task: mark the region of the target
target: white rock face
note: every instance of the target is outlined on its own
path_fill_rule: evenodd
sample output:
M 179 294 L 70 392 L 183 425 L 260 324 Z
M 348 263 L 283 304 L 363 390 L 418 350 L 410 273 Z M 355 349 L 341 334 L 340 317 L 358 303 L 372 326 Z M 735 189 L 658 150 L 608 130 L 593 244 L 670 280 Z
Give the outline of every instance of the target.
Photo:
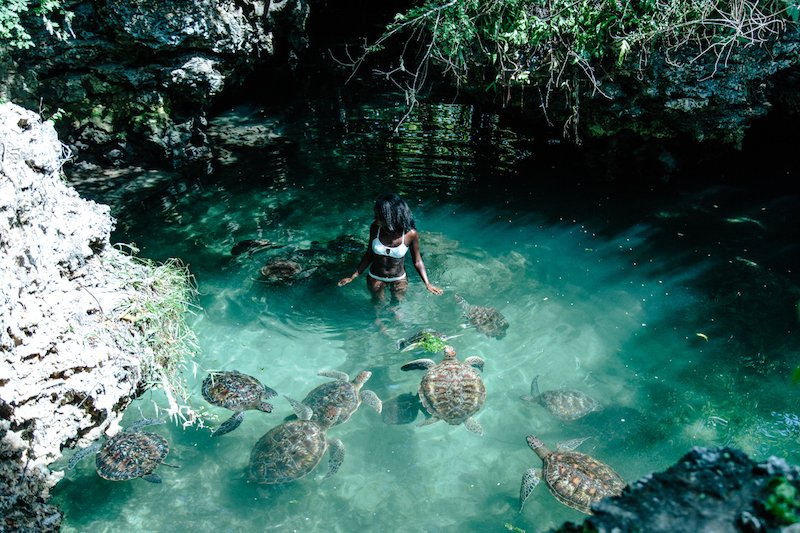
M 114 222 L 107 207 L 81 198 L 60 176 L 65 154 L 51 123 L 41 121 L 38 115 L 10 103 L 0 104 L 0 413 L 12 423 L 6 440 L 13 439 L 16 448 L 24 447 L 22 460 L 48 474 L 47 465 L 60 457 L 63 445 L 87 444 L 104 432 L 115 433 L 121 413 L 135 395 L 141 379 L 141 353 L 134 353 L 134 343 L 122 341 L 136 335 L 129 323 L 119 319 L 125 303 L 132 293 L 131 278 L 148 279 L 148 269 L 109 245 Z M 51 483 L 61 476 L 50 475 Z

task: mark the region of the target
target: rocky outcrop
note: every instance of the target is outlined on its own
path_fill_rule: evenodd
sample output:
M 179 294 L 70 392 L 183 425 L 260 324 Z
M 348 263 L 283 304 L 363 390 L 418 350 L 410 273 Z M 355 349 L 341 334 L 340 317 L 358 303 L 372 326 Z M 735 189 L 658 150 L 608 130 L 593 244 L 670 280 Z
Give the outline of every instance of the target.
M 759 464 L 739 450 L 727 448 L 694 448 L 664 472 L 653 474 L 631 484 L 620 496 L 606 499 L 593 506 L 594 515 L 580 524 L 566 524 L 555 531 L 562 533 L 593 531 L 602 533 L 639 531 L 651 533 L 742 532 L 800 532 L 800 468 L 788 465 L 784 460 L 773 457 Z
M 153 269 L 112 247 L 109 239 L 114 222 L 107 207 L 81 198 L 62 178 L 61 167 L 68 155 L 51 123 L 42 121 L 38 115 L 12 104 L 0 104 L 0 418 L 0 460 L 0 510 L 5 524 L 0 523 L 0 530 L 42 531 L 61 520 L 45 503 L 46 489 L 64 475 L 47 467 L 61 457 L 63 447 L 79 444 L 86 445 L 104 433 L 114 434 L 122 412 L 142 388 L 143 364 L 146 355 L 137 340 L 142 335 L 125 315 L 128 305 L 148 284 Z
M 643 65 L 637 57 L 630 57 L 621 68 L 603 79 L 600 88 L 602 94 L 586 84 L 587 111 L 581 118 L 585 123 L 583 130 L 592 137 L 609 136 L 629 131 L 643 138 L 661 138 L 684 139 L 696 142 L 710 141 L 725 145 L 740 146 L 749 127 L 755 120 L 765 117 L 774 109 L 781 113 L 797 111 L 797 75 L 800 71 L 800 30 L 795 23 L 762 44 L 742 44 L 708 50 L 689 44 L 670 53 L 656 50 Z
M 255 67 L 269 60 L 284 63 L 305 45 L 303 29 L 308 9 L 305 0 L 177 0 L 166 2 L 155 0 L 64 1 L 69 17 L 60 21 L 63 40 L 48 32 L 41 19 L 30 13 L 24 24 L 33 30 L 35 47 L 25 50 L 0 49 L 0 65 L 5 66 L 0 82 L 0 100 L 6 99 L 31 109 L 41 109 L 45 116 L 56 116 L 62 141 L 81 152 L 81 159 L 104 165 L 125 164 L 136 159 L 178 169 L 207 171 L 211 158 L 206 137 L 207 113 L 213 99 L 229 84 L 234 84 Z
M 28 468 L 23 458 L 23 451 L 27 446 L 13 434 L 8 434 L 9 422 L 5 420 L 0 420 L 0 531 L 17 531 L 34 532 L 57 531 L 63 517 L 56 507 L 47 503 L 49 487 L 46 477 L 38 468 Z

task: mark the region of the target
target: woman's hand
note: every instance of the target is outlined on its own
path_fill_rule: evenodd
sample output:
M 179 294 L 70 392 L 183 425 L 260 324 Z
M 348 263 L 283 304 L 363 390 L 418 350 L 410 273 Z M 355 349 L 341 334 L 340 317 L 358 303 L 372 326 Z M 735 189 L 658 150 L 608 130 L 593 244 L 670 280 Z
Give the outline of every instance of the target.
M 351 282 L 355 279 L 355 275 L 352 276 L 343 278 L 342 279 L 338 281 L 337 285 L 340 287 L 345 285 Z
M 431 284 L 426 284 L 426 289 L 430 292 L 438 296 L 443 294 L 444 291 L 442 289 Z

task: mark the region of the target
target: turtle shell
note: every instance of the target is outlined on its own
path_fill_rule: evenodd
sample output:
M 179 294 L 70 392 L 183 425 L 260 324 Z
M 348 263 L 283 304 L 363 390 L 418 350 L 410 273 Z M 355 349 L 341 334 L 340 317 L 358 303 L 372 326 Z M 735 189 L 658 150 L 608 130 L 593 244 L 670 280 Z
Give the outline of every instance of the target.
M 564 420 L 575 420 L 580 418 L 591 412 L 598 410 L 599 406 L 598 402 L 590 396 L 580 391 L 567 389 L 558 390 L 544 391 L 536 398 L 538 402 L 557 418 Z
M 462 297 L 456 294 L 456 301 L 461 305 L 464 315 L 471 325 L 475 327 L 479 332 L 491 338 L 501 339 L 506 336 L 506 331 L 509 325 L 504 316 L 496 309 L 492 307 L 472 305 Z
M 619 495 L 625 486 L 623 479 L 609 466 L 588 455 L 573 451 L 554 451 L 544 459 L 543 478 L 554 497 L 562 503 L 586 514 L 592 514 L 591 509 L 592 504 L 608 496 Z
M 249 465 L 249 477 L 251 481 L 261 484 L 279 484 L 293 481 L 307 475 L 318 466 L 328 447 L 327 439 L 320 425 L 312 421 L 298 419 L 288 421 L 273 428 L 261 437 L 252 450 Z
M 332 422 L 332 426 L 346 422 L 358 408 L 361 402 L 359 392 L 359 388 L 351 382 L 346 380 L 334 380 L 336 381 L 327 382 L 320 385 L 311 390 L 302 402 L 311 408 L 313 412 L 312 420 L 319 421 L 321 412 L 323 414 L 330 405 L 340 409 L 338 417 Z
M 421 381 L 418 394 L 424 408 L 431 414 L 453 425 L 457 425 L 462 423 L 482 408 L 485 401 L 486 391 L 484 384 L 478 372 L 473 367 L 455 359 L 445 359 L 440 363 L 428 369 Z
M 122 481 L 145 476 L 153 472 L 167 456 L 169 449 L 168 443 L 164 437 L 154 433 L 135 431 L 123 431 L 105 442 L 96 456 L 96 469 L 101 478 L 114 481 Z
M 249 409 L 255 409 L 265 399 L 275 396 L 277 392 L 263 385 L 257 378 L 235 371 L 222 371 L 218 372 L 211 372 L 204 380 L 202 384 L 202 395 L 209 403 L 235 411 L 241 411 Z

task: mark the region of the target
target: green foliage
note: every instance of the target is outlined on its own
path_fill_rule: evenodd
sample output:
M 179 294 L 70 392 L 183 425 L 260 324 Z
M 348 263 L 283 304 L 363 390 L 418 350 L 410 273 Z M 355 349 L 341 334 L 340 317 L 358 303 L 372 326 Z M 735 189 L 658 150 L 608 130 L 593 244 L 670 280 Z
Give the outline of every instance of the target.
M 782 526 L 800 523 L 800 491 L 789 480 L 784 477 L 780 477 L 770 480 L 767 489 L 768 493 L 765 503 L 765 509 L 775 521 L 777 525 Z
M 7 41 L 13 48 L 28 48 L 33 46 L 30 36 L 20 22 L 20 13 L 24 12 L 28 10 L 27 0 L 5 0 L 0 7 L 0 40 Z
M 600 89 L 600 73 L 623 66 L 630 57 L 636 58 L 631 64 L 635 68 L 645 62 L 650 48 L 656 46 L 666 49 L 673 62 L 676 55 L 668 52 L 690 46 L 694 59 L 711 52 L 715 64 L 726 57 L 733 47 L 764 43 L 782 30 L 787 22 L 800 18 L 800 4 L 795 0 L 638 0 L 429 0 L 396 17 L 376 43 L 365 49 L 365 54 L 387 49 L 387 40 L 405 38 L 398 67 L 379 72 L 405 89 L 412 99 L 424 83 L 429 63 L 435 64 L 458 84 L 485 80 L 487 88 L 505 92 L 511 87 L 529 84 L 536 80 L 545 84 L 544 92 L 575 89 L 575 76 L 590 80 L 596 89 Z
M 444 349 L 446 345 L 445 341 L 438 336 L 430 332 L 425 332 L 419 342 L 419 346 L 425 351 L 431 353 L 436 353 L 440 352 Z
M 788 0 L 784 0 L 786 8 L 787 15 L 793 22 L 797 23 L 800 19 L 800 3 L 793 1 Z
M 60 25 L 53 20 L 53 15 L 59 14 L 63 17 L 67 27 L 71 18 L 71 13 L 65 12 L 62 8 L 62 0 L 0 0 L 0 43 L 7 43 L 11 48 L 22 49 L 30 48 L 34 46 L 30 33 L 23 23 L 26 13 L 31 12 L 40 18 L 49 32 L 60 38 L 65 38 Z
M 170 417 L 186 426 L 201 422 L 201 414 L 190 405 L 188 389 L 183 376 L 187 363 L 197 351 L 197 338 L 185 319 L 196 309 L 195 303 L 197 292 L 193 277 L 186 266 L 175 258 L 161 264 L 137 256 L 138 249 L 129 245 L 130 255 L 108 255 L 105 260 L 112 263 L 123 278 L 125 288 L 130 296 L 114 312 L 119 321 L 127 323 L 134 335 L 127 335 L 123 341 L 130 344 L 133 352 L 142 354 L 142 379 L 147 387 L 157 387 L 162 389 L 168 401 L 167 413 Z

